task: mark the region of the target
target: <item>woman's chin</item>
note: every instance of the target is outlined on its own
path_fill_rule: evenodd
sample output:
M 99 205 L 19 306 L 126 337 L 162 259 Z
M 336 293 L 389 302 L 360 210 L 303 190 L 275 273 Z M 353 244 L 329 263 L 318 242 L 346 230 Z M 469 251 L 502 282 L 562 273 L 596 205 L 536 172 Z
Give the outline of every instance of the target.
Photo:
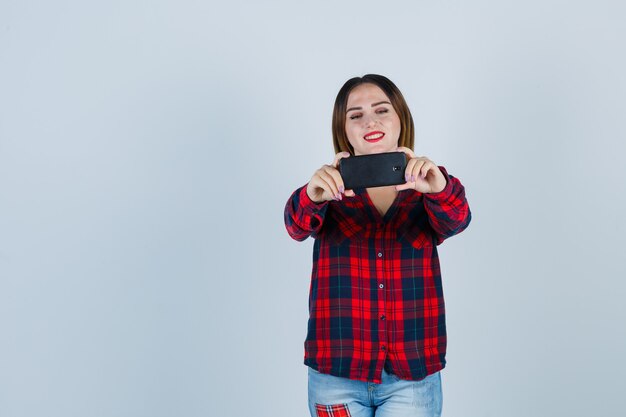
M 387 146 L 380 145 L 382 146 L 371 146 L 361 150 L 361 153 L 357 153 L 357 155 L 379 154 L 380 153 L 394 152 L 396 150 L 397 146 L 393 147 Z

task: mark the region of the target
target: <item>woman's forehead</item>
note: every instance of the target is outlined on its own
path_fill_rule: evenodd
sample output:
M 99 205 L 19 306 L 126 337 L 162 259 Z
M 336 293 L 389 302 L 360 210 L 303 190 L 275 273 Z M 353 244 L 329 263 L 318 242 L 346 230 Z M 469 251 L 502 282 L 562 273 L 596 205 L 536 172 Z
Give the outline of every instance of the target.
M 364 83 L 354 88 L 350 93 L 347 101 L 348 107 L 352 107 L 351 105 L 357 104 L 361 103 L 376 102 L 383 100 L 389 101 L 389 99 L 386 95 L 381 88 L 374 84 L 368 83 Z

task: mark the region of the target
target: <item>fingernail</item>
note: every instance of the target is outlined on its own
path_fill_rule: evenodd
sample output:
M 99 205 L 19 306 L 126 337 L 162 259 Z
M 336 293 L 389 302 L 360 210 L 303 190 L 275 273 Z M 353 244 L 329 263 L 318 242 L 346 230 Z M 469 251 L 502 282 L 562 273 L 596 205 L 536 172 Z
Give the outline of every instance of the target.
M 409 175 L 407 174 L 405 174 L 405 181 L 408 182 L 409 182 Z
M 343 186 L 339 187 L 339 189 L 340 193 L 344 193 L 345 191 L 344 187 Z
M 411 175 L 411 182 L 415 182 L 415 176 L 413 175 Z

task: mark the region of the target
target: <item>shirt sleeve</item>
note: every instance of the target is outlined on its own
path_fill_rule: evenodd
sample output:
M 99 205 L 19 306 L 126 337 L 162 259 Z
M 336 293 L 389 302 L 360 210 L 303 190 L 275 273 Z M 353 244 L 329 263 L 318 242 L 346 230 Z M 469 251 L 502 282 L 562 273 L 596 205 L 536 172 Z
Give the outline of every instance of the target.
M 436 234 L 438 245 L 445 239 L 461 232 L 468 226 L 471 220 L 471 214 L 468 203 L 465 196 L 465 191 L 464 187 L 458 179 L 448 174 L 445 168 L 441 166 L 439 168 L 445 177 L 447 182 L 445 187 L 440 193 L 427 193 L 423 194 L 424 200 L 424 206 L 429 218 L 429 222 Z
M 316 237 L 322 226 L 325 215 L 328 208 L 328 202 L 326 201 L 320 203 L 316 203 L 311 200 L 306 192 L 307 184 L 295 190 L 286 203 L 284 215 L 285 224 L 288 234 L 295 240 L 302 241 L 311 236 Z

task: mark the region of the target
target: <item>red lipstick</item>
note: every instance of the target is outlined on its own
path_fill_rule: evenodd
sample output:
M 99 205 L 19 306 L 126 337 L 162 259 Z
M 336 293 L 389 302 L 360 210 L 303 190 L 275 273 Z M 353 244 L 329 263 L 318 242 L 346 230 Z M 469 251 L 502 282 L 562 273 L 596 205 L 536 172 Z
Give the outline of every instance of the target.
M 372 131 L 374 132 L 370 132 L 363 137 L 366 141 L 371 143 L 380 141 L 384 137 L 384 133 L 380 131 Z

